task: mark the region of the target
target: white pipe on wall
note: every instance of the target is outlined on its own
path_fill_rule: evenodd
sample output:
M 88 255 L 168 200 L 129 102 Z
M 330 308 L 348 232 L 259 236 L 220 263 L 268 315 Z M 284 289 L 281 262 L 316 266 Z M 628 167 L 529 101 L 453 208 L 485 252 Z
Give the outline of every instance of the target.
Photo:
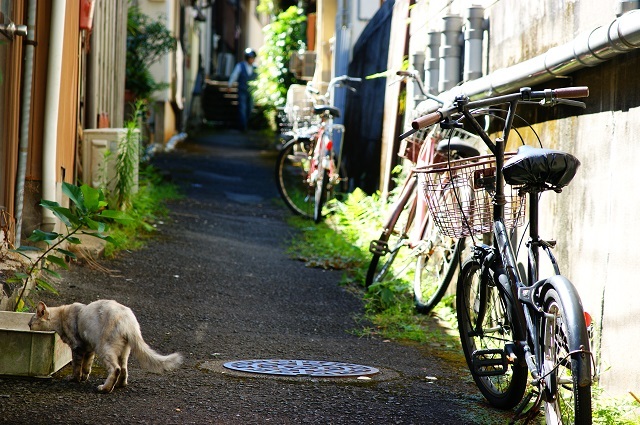
M 618 55 L 640 48 L 640 10 L 636 9 L 626 13 L 613 21 L 608 26 L 601 26 L 579 36 L 569 43 L 553 48 L 541 55 L 513 66 L 497 70 L 482 78 L 464 83 L 438 95 L 446 103 L 450 103 L 459 95 L 466 95 L 473 99 L 488 97 L 515 90 L 523 86 L 535 85 L 576 71 L 583 68 L 597 65 Z M 424 114 L 436 110 L 439 106 L 435 101 L 427 100 L 418 105 L 419 114 Z
M 42 164 L 42 195 L 43 199 L 55 201 L 57 199 L 56 192 L 56 185 L 57 181 L 56 168 L 57 133 L 59 114 L 60 88 L 64 34 L 64 28 L 66 5 L 66 1 L 54 1 L 52 5 L 51 19 L 50 40 L 45 101 L 45 109 Z M 43 208 L 42 227 L 46 232 L 54 229 L 56 220 L 52 212 Z

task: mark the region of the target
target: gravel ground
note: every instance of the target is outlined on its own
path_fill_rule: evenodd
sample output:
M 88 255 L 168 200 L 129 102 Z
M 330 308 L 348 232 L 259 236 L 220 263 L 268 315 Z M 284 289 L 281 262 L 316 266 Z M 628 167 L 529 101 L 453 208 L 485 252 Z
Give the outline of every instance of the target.
M 289 211 L 278 201 L 272 173 L 275 151 L 257 136 L 230 132 L 212 132 L 181 143 L 176 150 L 158 155 L 153 161 L 184 189 L 187 197 L 170 205 L 170 218 L 159 224 L 157 237 L 142 250 L 124 253 L 114 260 L 100 261 L 100 267 L 75 264 L 58 285 L 61 294 L 42 298 L 51 305 L 112 298 L 132 308 L 138 317 L 145 340 L 160 353 L 182 352 L 186 361 L 179 370 L 158 376 L 142 370 L 135 359 L 131 358 L 129 386 L 103 395 L 95 391 L 106 375 L 98 363 L 88 382 L 81 384 L 69 381 L 69 365 L 49 379 L 0 379 L 0 423 L 63 424 L 121 423 L 126 424 L 480 424 L 506 423 L 509 415 L 488 407 L 473 384 L 460 355 L 435 344 L 419 345 L 356 336 L 352 331 L 361 327 L 362 302 L 359 297 L 338 284 L 342 273 L 308 268 L 286 255 L 287 242 L 295 233 L 285 222 Z M 222 366 L 226 362 L 253 359 L 285 359 L 347 362 L 377 368 L 381 372 L 366 379 L 348 378 L 281 377 L 232 371 Z

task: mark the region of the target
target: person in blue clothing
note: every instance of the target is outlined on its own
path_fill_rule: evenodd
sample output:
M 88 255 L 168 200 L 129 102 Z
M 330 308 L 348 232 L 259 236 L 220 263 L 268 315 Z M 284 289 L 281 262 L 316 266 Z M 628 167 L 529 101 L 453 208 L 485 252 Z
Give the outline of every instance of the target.
M 228 88 L 230 89 L 233 83 L 237 82 L 238 92 L 238 114 L 239 126 L 242 131 L 247 131 L 249 120 L 253 106 L 253 102 L 251 94 L 249 90 L 249 81 L 255 78 L 256 74 L 255 69 L 253 64 L 257 53 L 248 47 L 245 51 L 245 60 L 236 64 L 228 81 Z

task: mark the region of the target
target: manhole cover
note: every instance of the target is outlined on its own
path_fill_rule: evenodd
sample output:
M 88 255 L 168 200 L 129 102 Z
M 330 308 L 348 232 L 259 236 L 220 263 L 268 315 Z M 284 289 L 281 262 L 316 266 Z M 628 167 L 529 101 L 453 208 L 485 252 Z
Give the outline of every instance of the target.
M 230 369 L 243 372 L 287 376 L 337 377 L 370 375 L 378 373 L 378 369 L 372 367 L 361 365 L 338 362 L 326 361 L 300 360 L 243 360 L 224 363 L 224 367 Z

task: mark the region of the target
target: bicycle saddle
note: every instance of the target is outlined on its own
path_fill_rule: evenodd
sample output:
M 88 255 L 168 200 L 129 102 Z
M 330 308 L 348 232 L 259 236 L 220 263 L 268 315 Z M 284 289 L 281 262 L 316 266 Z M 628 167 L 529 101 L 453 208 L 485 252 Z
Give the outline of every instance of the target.
M 337 108 L 332 106 L 326 105 L 320 105 L 318 106 L 314 106 L 314 114 L 320 115 L 326 112 L 328 112 L 331 116 L 335 118 L 340 117 L 340 110 Z
M 503 168 L 505 181 L 509 184 L 514 185 L 521 185 L 545 188 L 559 189 L 569 184 L 575 175 L 580 163 L 578 159 L 571 154 L 560 151 L 541 148 L 536 148 L 529 146 L 521 146 L 518 150 L 516 155 L 509 159 L 505 164 Z

